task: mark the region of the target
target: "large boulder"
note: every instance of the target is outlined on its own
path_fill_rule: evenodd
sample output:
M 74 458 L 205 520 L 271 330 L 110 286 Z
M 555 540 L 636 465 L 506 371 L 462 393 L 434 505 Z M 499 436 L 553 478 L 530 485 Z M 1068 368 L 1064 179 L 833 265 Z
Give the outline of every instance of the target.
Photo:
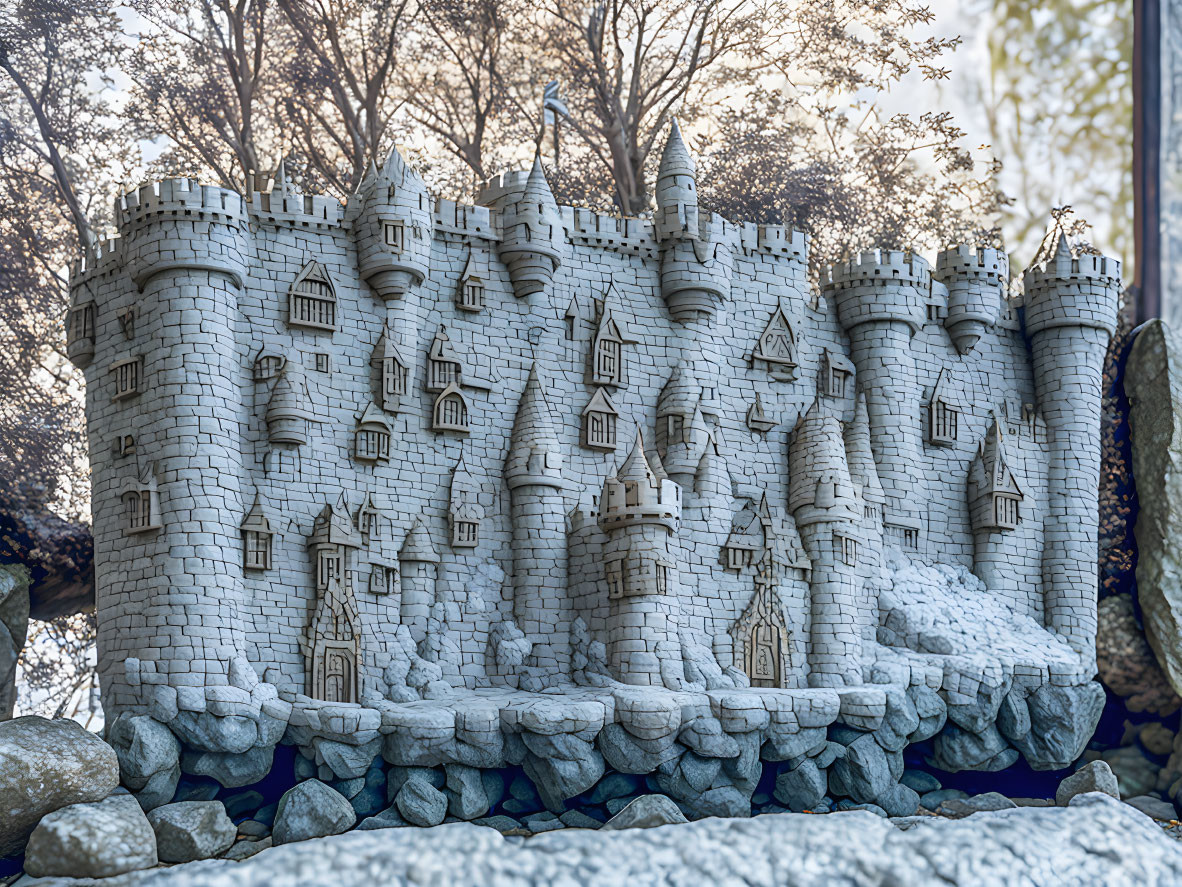
M 104 878 L 155 866 L 158 860 L 154 832 L 138 802 L 130 794 L 118 794 L 97 802 L 76 804 L 56 810 L 43 818 L 30 836 L 26 850 L 25 871 L 33 877 L 75 877 Z
M 1130 427 L 1132 439 L 1132 466 L 1140 504 L 1134 529 L 1138 549 L 1137 592 L 1147 639 L 1175 693 L 1182 693 L 1182 552 L 1175 542 L 1182 534 L 1182 472 L 1173 471 L 1182 461 L 1182 340 L 1160 320 L 1151 320 L 1143 326 L 1132 344 L 1125 372 L 1125 389 L 1130 402 Z
M 1062 769 L 1069 766 L 1080 757 L 1095 730 L 1105 704 L 1103 688 L 1095 681 L 1081 685 L 1069 686 L 1042 685 L 1027 697 L 1031 727 L 1029 735 L 1013 743 L 1034 770 Z
M 1060 806 L 1066 806 L 1078 795 L 1094 792 L 1101 792 L 1119 800 L 1120 794 L 1116 777 L 1104 761 L 1094 761 L 1087 764 L 1061 782 L 1056 791 L 1055 802 Z
M 662 795 L 643 795 L 631 801 L 603 825 L 603 830 L 639 829 L 686 822 L 686 817 L 672 800 Z
M 121 782 L 135 793 L 142 807 L 148 811 L 172 801 L 181 773 L 180 763 L 181 745 L 168 727 L 148 716 L 122 713 L 109 726 L 107 736 L 118 757 Z
M 38 822 L 46 815 L 67 805 L 99 801 L 107 797 L 119 784 L 119 766 L 115 750 L 73 720 L 48 720 L 34 715 L 0 723 L 0 857 L 18 853 Z
M 158 856 L 163 862 L 178 863 L 219 856 L 235 842 L 237 830 L 220 801 L 188 801 L 157 807 L 148 814 L 148 820 L 155 832 Z
M 277 845 L 343 833 L 356 823 L 356 813 L 348 801 L 339 793 L 319 780 L 308 780 L 292 788 L 283 795 L 278 805 L 272 835 L 274 844 Z

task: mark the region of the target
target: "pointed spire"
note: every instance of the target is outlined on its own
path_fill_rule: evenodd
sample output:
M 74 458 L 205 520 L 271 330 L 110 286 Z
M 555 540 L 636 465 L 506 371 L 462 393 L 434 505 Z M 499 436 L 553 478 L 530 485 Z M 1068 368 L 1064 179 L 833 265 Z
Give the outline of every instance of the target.
M 654 481 L 655 475 L 650 465 L 644 449 L 643 431 L 638 423 L 636 429 L 636 434 L 632 448 L 615 476 L 621 481 L 632 480 L 647 482 L 651 485 Z
M 678 121 L 674 119 L 671 124 L 670 131 L 661 156 L 658 173 L 658 180 L 681 175 L 692 177 L 696 176 L 696 165 L 683 139 Z
M 553 417 L 547 402 L 536 364 L 532 364 L 525 388 L 518 405 L 510 440 L 510 446 L 505 471 L 506 482 L 511 490 L 527 484 L 562 488 L 563 450 L 554 426 Z
M 555 199 L 546 177 L 539 153 L 535 155 L 534 162 L 526 182 L 525 188 L 522 194 L 521 201 L 528 204 L 537 204 L 552 207 L 556 206 Z

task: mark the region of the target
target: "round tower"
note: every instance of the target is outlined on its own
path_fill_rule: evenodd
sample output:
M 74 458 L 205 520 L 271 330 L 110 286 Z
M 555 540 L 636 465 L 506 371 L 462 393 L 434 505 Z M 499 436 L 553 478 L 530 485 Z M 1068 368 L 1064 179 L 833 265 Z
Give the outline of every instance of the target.
M 516 412 L 504 474 L 511 498 L 513 565 L 514 613 L 518 628 L 534 642 L 535 663 L 545 671 L 557 673 L 569 666 L 569 608 L 567 602 L 567 555 L 565 491 L 563 451 L 536 367 L 532 366 Z
M 858 524 L 865 542 L 858 556 L 868 579 L 873 576 L 881 562 L 883 534 L 883 517 L 886 497 L 878 475 L 871 448 L 869 422 L 865 395 L 860 391 L 857 396 L 854 419 L 845 427 L 844 442 L 850 476 L 860 507 Z
M 1064 234 L 1060 232 L 1024 274 L 1025 327 L 1031 342 L 1037 403 L 1046 424 L 1049 462 L 1042 565 L 1046 623 L 1089 661 L 1094 661 L 1097 605 L 1098 495 L 1100 467 L 1100 418 L 1102 373 L 1105 354 L 1116 324 L 1120 285 L 1120 263 L 1112 258 L 1090 255 L 1073 256 Z
M 536 156 L 531 170 L 521 186 L 518 173 L 511 174 L 504 179 L 506 192 L 495 200 L 500 213 L 502 238 L 498 245 L 498 255 L 507 268 L 515 296 L 523 298 L 544 290 L 549 286 L 557 269 L 560 265 L 565 247 L 565 229 L 561 215 L 545 176 L 540 157 Z
M 926 300 L 932 280 L 926 260 L 900 251 L 876 251 L 863 252 L 858 258 L 832 266 L 824 289 L 836 303 L 840 321 L 848 334 L 860 388 L 865 396 L 870 428 L 871 446 L 886 499 L 884 519 L 887 542 L 905 550 L 918 550 L 926 512 L 926 485 L 918 467 L 922 450 L 920 391 L 910 340 L 923 324 Z
M 674 121 L 662 153 L 655 189 L 656 209 L 654 217 L 654 233 L 661 250 L 661 282 L 662 294 L 672 317 L 683 324 L 704 316 L 711 317 L 719 310 L 729 294 L 729 281 L 732 269 L 732 258 L 729 246 L 722 244 L 713 229 L 715 220 L 700 217 L 696 187 L 696 166 L 683 140 L 678 123 Z
M 91 440 L 112 430 L 133 435 L 138 457 L 154 463 L 159 527 L 142 533 L 127 524 L 118 486 L 126 466 L 93 446 L 93 496 L 99 659 L 105 666 L 100 682 L 109 713 L 131 701 L 120 664 L 128 655 L 152 662 L 171 686 L 178 675 L 225 672 L 228 663 L 245 654 L 242 572 L 228 567 L 220 553 L 241 549 L 240 522 L 250 505 L 250 493 L 241 487 L 243 435 L 252 422 L 243 393 L 251 388 L 246 369 L 250 360 L 241 342 L 238 302 L 252 253 L 247 206 L 240 194 L 175 178 L 126 194 L 116 207 L 125 266 L 136 288 L 134 332 L 103 329 L 88 376 L 87 397 Z M 187 551 L 183 576 L 166 568 L 170 552 Z M 198 515 L 205 544 L 194 547 L 192 532 Z
M 431 252 L 433 217 L 432 201 L 419 174 L 406 163 L 397 150 L 392 150 L 380 170 L 372 164 L 347 208 L 345 222 L 350 225 L 357 248 L 360 275 L 383 300 L 399 299 L 411 288 L 421 283 L 428 273 Z
M 681 487 L 653 469 L 645 453 L 642 430 L 637 426 L 635 444 L 616 474 L 606 478 L 600 499 L 599 526 L 609 539 L 604 547 L 603 560 L 609 604 L 608 631 L 608 658 L 615 677 L 626 684 L 662 686 L 657 649 L 680 649 L 676 618 L 678 609 L 676 553 L 673 544 L 681 516 Z
M 405 539 L 399 554 L 399 562 L 401 581 L 400 622 L 409 628 L 412 637 L 416 644 L 425 637 L 431 609 L 436 600 L 436 584 L 440 558 L 435 549 L 429 534 L 421 519 L 417 519 Z
M 1003 251 L 985 248 L 975 250 L 966 244 L 940 251 L 932 277 L 948 289 L 948 309 L 944 324 L 959 353 L 965 355 L 971 352 L 984 334 L 985 330 L 995 324 L 1000 313 L 1001 297 L 1008 282 L 1008 259 Z
M 861 602 L 863 584 L 858 564 L 861 539 L 858 530 L 857 499 L 848 469 L 841 422 L 818 398 L 801 419 L 791 437 L 789 448 L 790 481 L 788 506 L 794 518 L 803 545 L 812 563 L 810 656 L 810 687 L 838 687 L 862 684 L 862 638 L 869 616 Z

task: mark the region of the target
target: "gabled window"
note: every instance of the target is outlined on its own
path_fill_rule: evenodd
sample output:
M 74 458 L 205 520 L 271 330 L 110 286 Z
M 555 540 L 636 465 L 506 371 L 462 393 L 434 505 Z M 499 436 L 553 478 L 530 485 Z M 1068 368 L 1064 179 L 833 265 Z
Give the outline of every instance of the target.
M 337 299 L 335 290 L 323 265 L 313 261 L 308 263 L 300 273 L 293 284 L 289 294 L 289 325 L 334 331 L 337 327 Z
M 427 391 L 441 391 L 451 385 L 460 383 L 462 372 L 462 366 L 459 358 L 451 344 L 445 328 L 441 326 L 432 344 L 428 357 L 428 366 Z
M 371 495 L 367 494 L 358 512 L 357 524 L 358 530 L 366 542 L 381 538 L 380 515 L 372 499 Z
M 617 432 L 618 412 L 604 389 L 597 389 L 590 402 L 583 412 L 583 445 L 591 449 L 610 451 L 617 449 L 618 439 Z
M 409 376 L 408 365 L 399 354 L 391 328 L 387 323 L 371 357 L 371 364 L 378 368 L 380 389 L 379 394 L 382 407 L 385 411 L 396 412 L 400 409 L 400 397 L 408 393 L 408 382 Z
M 142 358 L 136 357 L 119 361 L 112 365 L 111 371 L 114 384 L 112 399 L 117 401 L 132 397 L 141 393 L 142 376 Z
M 433 430 L 440 431 L 453 431 L 466 433 L 470 430 L 468 405 L 458 386 L 453 383 L 446 388 L 438 397 L 433 407 Z
M 849 393 L 849 383 L 852 378 L 854 368 L 852 363 L 843 356 L 826 348 L 821 369 L 822 376 L 821 383 L 821 390 L 824 395 L 834 398 L 845 398 Z
M 257 496 L 251 508 L 240 527 L 243 536 L 244 546 L 244 567 L 248 570 L 269 570 L 272 565 L 272 545 L 273 533 Z
M 123 493 L 121 501 L 123 507 L 125 530 L 128 534 L 136 534 L 158 529 L 162 527 L 159 500 L 157 490 L 154 465 L 148 465 L 134 484 Z
M 461 310 L 472 312 L 479 312 L 484 306 L 485 284 L 486 275 L 482 273 L 484 262 L 478 262 L 476 254 L 471 254 L 460 277 L 456 293 L 456 306 Z
M 947 370 L 941 370 L 929 401 L 929 416 L 928 439 L 930 444 L 940 446 L 953 446 L 958 440 L 960 409 L 952 400 L 949 388 Z
M 614 290 L 610 290 L 605 296 L 597 329 L 592 340 L 590 382 L 595 385 L 622 386 L 626 381 L 626 370 L 623 346 L 626 340 L 613 314 L 610 304 Z

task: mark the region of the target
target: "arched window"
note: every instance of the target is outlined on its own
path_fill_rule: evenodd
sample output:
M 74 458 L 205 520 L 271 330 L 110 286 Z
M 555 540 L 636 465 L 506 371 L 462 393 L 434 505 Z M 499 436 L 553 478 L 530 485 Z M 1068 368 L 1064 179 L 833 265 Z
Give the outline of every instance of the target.
M 470 430 L 469 410 L 465 399 L 457 386 L 453 383 L 446 388 L 439 396 L 434 404 L 433 415 L 433 430 L 440 431 L 454 431 L 466 433 Z

